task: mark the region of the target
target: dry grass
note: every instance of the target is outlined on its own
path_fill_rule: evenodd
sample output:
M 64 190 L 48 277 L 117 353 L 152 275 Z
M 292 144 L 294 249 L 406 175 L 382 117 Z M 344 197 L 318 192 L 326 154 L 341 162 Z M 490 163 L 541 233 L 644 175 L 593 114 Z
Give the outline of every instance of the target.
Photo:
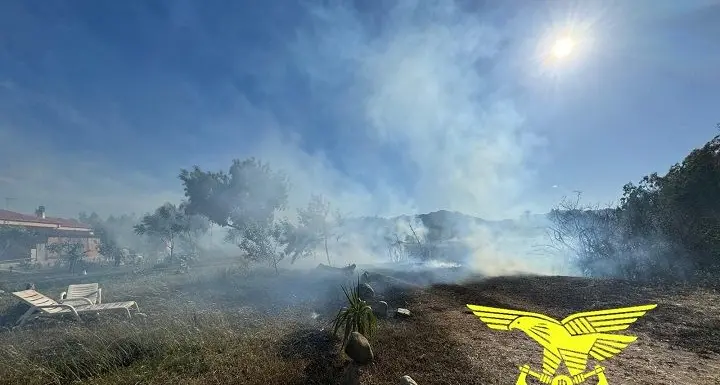
M 200 275 L 126 277 L 103 283 L 105 301 L 135 298 L 148 316 L 147 322 L 102 317 L 79 324 L 69 321 L 47 321 L 0 334 L 0 383 L 5 384 L 335 384 L 342 383 L 353 369 L 338 351 L 339 341 L 330 336 L 328 323 L 337 310 L 342 293 L 338 282 L 304 278 L 289 274 L 280 277 L 215 274 Z M 400 376 L 408 374 L 422 384 L 513 384 L 518 366 L 527 363 L 539 368 L 540 348 L 520 333 L 491 331 L 463 307 L 470 303 L 538 311 L 559 318 L 577 311 L 655 302 L 660 304 L 630 329 L 640 339 L 607 364 L 610 384 L 711 384 L 720 382 L 720 305 L 717 292 L 702 288 L 643 286 L 621 282 L 555 277 L 496 278 L 462 285 L 437 285 L 427 289 L 392 288 L 383 295 L 391 305 L 410 308 L 414 315 L 408 320 L 380 320 L 377 334 L 372 341 L 376 357 L 373 365 L 360 369 L 360 384 L 395 384 Z M 37 285 L 39 290 L 55 296 L 64 288 Z M 0 298 L 0 305 L 10 309 L 16 302 L 6 294 Z M 309 316 L 313 311 L 322 314 L 316 321 Z

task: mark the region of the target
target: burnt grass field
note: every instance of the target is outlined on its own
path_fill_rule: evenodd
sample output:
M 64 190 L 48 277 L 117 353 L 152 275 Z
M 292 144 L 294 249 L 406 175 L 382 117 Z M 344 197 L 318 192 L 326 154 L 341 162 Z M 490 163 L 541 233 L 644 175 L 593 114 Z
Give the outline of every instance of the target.
M 282 271 L 278 277 L 271 271 L 212 270 L 183 274 L 157 273 L 128 274 L 104 277 L 84 276 L 62 280 L 35 281 L 37 290 L 56 299 L 69 283 L 99 282 L 103 290 L 103 302 L 135 299 L 147 317 L 85 316 L 83 324 L 68 320 L 41 320 L 16 329 L 7 328 L 25 310 L 9 291 L 24 289 L 20 283 L 5 283 L 0 299 L 3 328 L 0 332 L 0 383 L 30 385 L 69 384 L 344 384 L 354 369 L 339 351 L 340 341 L 332 337 L 329 322 L 344 303 L 340 287 L 346 280 L 310 272 Z M 359 384 L 396 384 L 401 376 L 408 374 L 420 384 L 514 384 L 519 366 L 528 362 L 533 368 L 541 368 L 541 347 L 520 332 L 493 331 L 465 309 L 467 303 L 540 312 L 558 318 L 580 311 L 654 303 L 659 306 L 637 321 L 628 332 L 640 338 L 619 355 L 603 363 L 610 384 L 720 384 L 720 292 L 709 286 L 641 284 L 622 281 L 561 277 L 520 276 L 487 278 L 474 277 L 455 284 L 414 285 L 411 273 L 399 279 L 386 278 L 378 291 L 391 306 L 409 308 L 413 315 L 408 319 L 380 319 L 377 334 L 371 341 L 375 355 L 374 364 L 359 369 Z

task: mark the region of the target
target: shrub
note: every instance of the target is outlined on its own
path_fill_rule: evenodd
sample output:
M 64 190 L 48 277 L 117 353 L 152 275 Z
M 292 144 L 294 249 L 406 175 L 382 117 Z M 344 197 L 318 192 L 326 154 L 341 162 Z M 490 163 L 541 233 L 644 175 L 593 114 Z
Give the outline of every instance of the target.
M 370 305 L 365 301 L 360 298 L 359 291 L 360 281 L 358 277 L 357 286 L 349 291 L 343 286 L 342 289 L 348 301 L 348 306 L 340 310 L 333 321 L 333 333 L 337 336 L 340 329 L 344 329 L 342 345 L 344 347 L 351 333 L 356 331 L 368 338 L 372 336 L 377 328 L 377 320 Z

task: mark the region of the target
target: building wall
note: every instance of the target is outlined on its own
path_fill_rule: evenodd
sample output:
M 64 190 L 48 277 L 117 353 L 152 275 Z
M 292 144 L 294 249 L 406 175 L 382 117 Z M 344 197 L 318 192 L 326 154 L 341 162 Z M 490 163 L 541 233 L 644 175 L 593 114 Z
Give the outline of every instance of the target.
M 85 253 L 85 257 L 84 260 L 93 262 L 97 260 L 99 256 L 99 239 L 94 237 L 63 237 L 49 236 L 47 242 L 36 245 L 36 261 L 43 264 L 51 264 L 57 261 L 59 256 L 58 255 L 47 250 L 47 246 L 49 245 L 67 242 L 78 242 L 83 244 Z

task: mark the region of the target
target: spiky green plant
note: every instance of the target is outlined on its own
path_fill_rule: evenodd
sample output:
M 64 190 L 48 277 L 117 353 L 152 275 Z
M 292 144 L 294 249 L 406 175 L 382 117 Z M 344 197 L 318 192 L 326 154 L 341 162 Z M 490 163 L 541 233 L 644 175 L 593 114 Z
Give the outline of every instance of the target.
M 360 281 L 358 276 L 357 286 L 349 291 L 342 285 L 342 289 L 348 301 L 348 306 L 339 311 L 333 322 L 333 333 L 337 336 L 340 329 L 344 329 L 342 345 L 344 347 L 351 333 L 356 331 L 368 338 L 372 337 L 377 328 L 377 319 L 370 306 L 366 301 L 362 300 L 359 293 L 360 289 Z

